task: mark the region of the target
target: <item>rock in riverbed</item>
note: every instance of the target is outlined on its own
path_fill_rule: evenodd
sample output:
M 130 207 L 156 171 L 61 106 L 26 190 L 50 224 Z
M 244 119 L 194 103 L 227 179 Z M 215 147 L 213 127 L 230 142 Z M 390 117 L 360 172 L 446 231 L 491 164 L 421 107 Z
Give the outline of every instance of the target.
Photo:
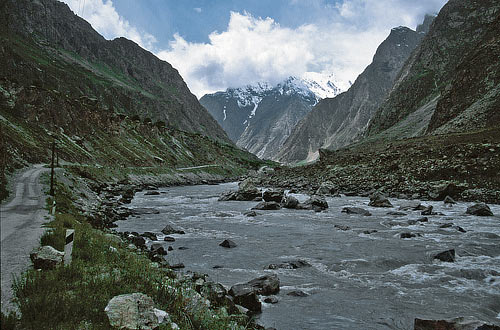
M 449 320 L 427 320 L 416 318 L 414 321 L 414 330 L 500 330 L 500 327 L 495 325 L 489 325 L 481 321 L 470 319 L 466 319 L 461 317 Z
M 435 255 L 434 258 L 440 260 L 444 262 L 454 262 L 455 260 L 455 250 L 453 249 L 445 251 L 444 251 Z
M 344 207 L 341 212 L 343 213 L 352 214 L 357 214 L 365 216 L 371 216 L 372 214 L 368 211 L 364 209 L 356 207 Z
M 282 200 L 284 196 L 284 190 L 282 189 L 269 189 L 265 191 L 264 192 L 262 196 L 262 197 L 265 202 L 274 202 L 281 203 Z
M 231 240 L 225 239 L 227 240 L 225 240 L 218 245 L 225 248 L 232 248 L 237 247 L 237 244 Z
M 370 196 L 370 201 L 368 205 L 374 207 L 391 207 L 393 206 L 387 198 L 387 197 L 380 193 L 376 193 Z
M 484 203 L 477 203 L 467 208 L 466 213 L 467 214 L 479 216 L 493 216 L 493 214 L 489 206 Z
M 273 201 L 269 202 L 261 202 L 251 209 L 254 210 L 277 210 L 281 209 L 281 207 L 279 203 Z
M 181 230 L 175 229 L 170 225 L 166 225 L 161 231 L 162 233 L 166 235 L 177 234 L 185 234 L 185 232 Z

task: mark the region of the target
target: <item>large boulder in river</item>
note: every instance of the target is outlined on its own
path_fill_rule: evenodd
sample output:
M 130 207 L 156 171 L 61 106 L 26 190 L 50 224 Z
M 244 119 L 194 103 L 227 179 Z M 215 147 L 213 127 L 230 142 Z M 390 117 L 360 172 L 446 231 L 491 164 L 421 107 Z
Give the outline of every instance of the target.
M 479 216 L 493 216 L 493 214 L 489 206 L 484 203 L 477 203 L 467 208 L 466 213 L 469 214 Z
M 262 197 L 265 202 L 274 202 L 281 203 L 282 200 L 284 196 L 284 190 L 282 189 L 269 189 L 265 191 L 264 192 L 262 196 Z
M 271 295 L 279 293 L 280 287 L 280 283 L 279 279 L 275 273 L 271 275 L 266 275 L 252 280 L 247 283 L 250 287 L 252 287 L 257 294 L 264 295 Z
M 54 269 L 58 266 L 63 262 L 64 253 L 57 250 L 51 246 L 43 246 L 35 250 L 30 253 L 30 258 L 33 263 L 34 268 L 36 269 L 49 270 Z
M 370 196 L 370 199 L 369 206 L 376 207 L 391 207 L 393 206 L 390 202 L 386 196 L 380 193 L 374 193 L 374 194 Z
M 449 320 L 428 320 L 416 318 L 414 321 L 414 330 L 500 330 L 500 327 L 495 325 L 489 325 L 481 321 L 476 320 L 472 319 L 461 318 L 457 318 Z
M 131 294 L 125 294 L 113 297 L 108 303 L 104 310 L 108 317 L 111 326 L 120 329 L 154 329 L 159 326 L 158 319 L 155 313 L 153 299 L 146 295 L 141 293 L 133 293 Z
M 231 240 L 225 239 L 227 240 L 225 240 L 218 245 L 225 248 L 233 248 L 237 246 L 238 245 Z
M 344 207 L 341 212 L 343 213 L 352 214 L 357 214 L 365 216 L 371 216 L 372 214 L 368 211 L 364 209 L 356 207 Z
M 295 209 L 298 207 L 299 203 L 298 199 L 293 196 L 288 195 L 286 196 L 285 196 L 282 206 L 285 208 L 291 209 Z
M 245 283 L 243 284 L 236 284 L 231 287 L 229 293 L 233 298 L 234 303 L 242 306 L 253 312 L 261 312 L 261 303 L 254 288 L 249 285 Z
M 444 251 L 437 254 L 432 258 L 437 259 L 442 261 L 445 262 L 454 262 L 455 260 L 455 250 L 453 249 L 445 251 Z
M 277 210 L 281 209 L 281 205 L 279 203 L 275 202 L 261 202 L 251 209 L 253 210 Z
M 328 204 L 326 201 L 325 197 L 321 196 L 314 195 L 304 202 L 302 208 L 309 209 L 311 209 L 315 211 L 320 211 L 324 210 L 328 208 Z

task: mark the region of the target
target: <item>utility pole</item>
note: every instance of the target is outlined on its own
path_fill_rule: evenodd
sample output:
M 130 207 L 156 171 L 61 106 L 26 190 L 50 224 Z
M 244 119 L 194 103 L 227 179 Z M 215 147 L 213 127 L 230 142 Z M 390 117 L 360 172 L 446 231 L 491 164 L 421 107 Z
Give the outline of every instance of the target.
M 52 148 L 51 167 L 51 175 L 50 186 L 50 190 L 49 194 L 52 196 L 56 195 L 55 194 L 54 189 L 54 165 L 55 147 L 55 137 L 53 137 Z

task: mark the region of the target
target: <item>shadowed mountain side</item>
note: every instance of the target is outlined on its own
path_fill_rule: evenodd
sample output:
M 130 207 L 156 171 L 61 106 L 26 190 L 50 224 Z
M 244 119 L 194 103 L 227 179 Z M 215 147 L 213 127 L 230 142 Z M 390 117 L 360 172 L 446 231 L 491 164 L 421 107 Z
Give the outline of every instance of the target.
M 474 1 L 450 0 L 442 9 L 422 42 L 403 67 L 387 100 L 380 106 L 369 125 L 367 135 L 376 137 L 385 130 L 391 130 L 390 138 L 399 138 L 430 133 L 441 133 L 466 131 L 499 125 L 500 117 L 498 113 L 500 92 L 499 88 L 500 78 L 499 67 L 500 3 L 494 0 Z M 407 127 L 418 124 L 418 130 L 400 131 L 394 128 L 404 122 Z M 423 124 L 411 118 L 421 118 L 424 113 L 426 120 Z
M 168 63 L 159 59 L 133 42 L 124 38 L 118 38 L 111 41 L 106 40 L 93 29 L 89 23 L 74 14 L 66 4 L 53 0 L 30 1 L 26 0 L 9 0 L 1 2 L 1 30 L 12 36 L 20 35 L 33 40 L 42 48 L 51 49 L 57 60 L 79 66 L 102 79 L 102 84 L 89 83 L 78 87 L 65 86 L 65 81 L 58 81 L 51 88 L 65 93 L 69 92 L 74 95 L 84 95 L 97 98 L 110 108 L 112 103 L 115 112 L 149 118 L 155 121 L 164 121 L 169 126 L 192 132 L 199 132 L 211 137 L 229 141 L 225 133 L 216 122 L 200 104 L 196 98 L 189 90 L 179 73 Z M 51 74 L 51 68 L 48 64 L 48 72 L 21 78 L 25 80 L 44 80 L 43 75 Z M 1 73 L 10 76 L 15 72 L 5 72 Z
M 349 144 L 358 140 L 371 117 L 390 90 L 394 80 L 405 61 L 420 41 L 424 33 L 418 33 L 406 27 L 393 28 L 388 37 L 378 48 L 372 62 L 356 80 L 349 90 L 331 99 L 327 98 L 320 101 L 306 117 L 299 122 L 286 142 L 278 155 L 278 160 L 287 163 L 305 160 L 310 161 L 318 158 L 318 148 L 330 148 L 335 149 Z

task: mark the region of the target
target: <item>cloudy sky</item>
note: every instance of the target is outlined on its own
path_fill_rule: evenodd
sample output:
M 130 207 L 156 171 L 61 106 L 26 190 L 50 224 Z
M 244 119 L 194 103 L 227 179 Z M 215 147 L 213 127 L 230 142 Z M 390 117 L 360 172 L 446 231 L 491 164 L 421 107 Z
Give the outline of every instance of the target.
M 306 72 L 333 73 L 340 82 L 353 81 L 371 61 L 377 47 L 388 35 L 392 27 L 403 25 L 414 29 L 427 13 L 437 13 L 448 0 L 215 0 L 64 0 L 77 15 L 89 21 L 96 30 L 108 39 L 123 36 L 133 40 L 177 68 L 193 93 L 200 97 L 207 93 L 262 81 L 276 83 L 291 75 L 300 76 Z

